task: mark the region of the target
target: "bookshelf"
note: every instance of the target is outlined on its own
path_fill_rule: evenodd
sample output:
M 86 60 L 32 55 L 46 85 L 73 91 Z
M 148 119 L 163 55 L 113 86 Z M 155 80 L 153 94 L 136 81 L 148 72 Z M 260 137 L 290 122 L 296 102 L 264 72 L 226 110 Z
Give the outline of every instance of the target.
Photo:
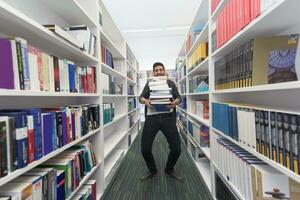
M 217 145 L 212 143 L 218 139 L 226 139 L 234 145 L 242 149 L 254 158 L 258 159 L 281 175 L 286 177 L 295 184 L 295 188 L 299 189 L 300 178 L 299 174 L 259 152 L 248 144 L 224 133 L 213 126 L 215 122 L 213 118 L 212 103 L 238 103 L 237 108 L 250 109 L 263 109 L 269 112 L 284 113 L 287 115 L 298 115 L 300 103 L 295 99 L 299 99 L 299 81 L 284 82 L 264 85 L 257 85 L 239 88 L 219 89 L 215 87 L 215 81 L 219 78 L 217 73 L 221 73 L 215 71 L 218 66 L 214 63 L 229 54 L 240 46 L 254 38 L 261 37 L 284 35 L 299 33 L 299 19 L 295 8 L 300 5 L 299 1 L 278 0 L 274 1 L 255 1 L 265 5 L 271 2 L 262 12 L 237 32 L 231 35 L 228 40 L 215 49 L 212 46 L 216 43 L 212 37 L 217 28 L 217 20 L 223 9 L 234 9 L 233 4 L 231 0 L 220 0 L 214 11 L 211 11 L 213 1 L 201 0 L 197 11 L 189 32 L 190 34 L 197 23 L 194 21 L 198 21 L 203 27 L 191 44 L 187 43 L 189 35 L 188 34 L 180 50 L 176 61 L 177 79 L 178 86 L 187 99 L 187 110 L 178 107 L 178 128 L 182 133 L 181 135 L 186 144 L 188 149 L 196 145 L 204 155 L 204 163 L 194 160 L 205 182 L 210 189 L 215 199 L 217 194 L 216 176 L 220 177 L 235 199 L 247 199 L 240 185 L 234 185 L 229 176 L 222 174 L 222 166 L 218 166 L 216 160 L 218 158 Z M 198 126 L 203 124 L 209 127 L 210 147 L 201 147 L 192 134 L 190 133 L 189 122 L 194 125 Z M 201 92 L 193 92 L 189 91 L 190 85 L 189 79 L 208 72 L 209 82 L 209 91 Z M 208 42 L 208 56 L 200 62 L 196 63 L 193 68 L 189 71 L 189 59 L 197 47 L 203 41 Z M 195 100 L 209 100 L 209 120 L 205 120 L 193 112 L 193 105 Z M 183 118 L 187 119 L 182 123 L 179 119 Z M 290 196 L 291 199 L 298 199 L 298 197 Z M 291 194 L 292 196 L 292 189 L 290 189 Z
M 81 181 L 76 190 L 71 193 L 68 199 L 71 199 L 86 181 L 94 178 L 97 182 L 97 199 L 100 199 L 108 183 L 106 179 L 108 172 L 112 177 L 117 169 L 116 164 L 121 161 L 120 156 L 122 152 L 126 152 L 138 133 L 140 128 L 140 119 L 137 99 L 138 95 L 137 74 L 139 69 L 138 62 L 130 48 L 102 2 L 93 0 L 67 0 L 63 2 L 46 0 L 30 0 L 26 1 L 18 0 L 12 1 L 4 0 L 0 2 L 0 14 L 1 12 L 0 24 L 2 27 L 0 33 L 1 38 L 6 37 L 15 36 L 23 38 L 32 46 L 49 55 L 51 55 L 74 62 L 77 66 L 93 66 L 95 69 L 97 89 L 95 93 L 78 93 L 31 90 L 10 90 L 0 88 L 0 109 L 15 109 L 46 108 L 59 107 L 71 105 L 99 104 L 100 110 L 100 127 L 36 160 L 24 167 L 16 170 L 3 177 L 0 178 L 0 187 L 13 180 L 50 159 L 59 155 L 66 150 L 75 145 L 80 144 L 88 140 L 92 143 L 97 158 L 99 162 Z M 62 28 L 80 25 L 86 25 L 95 38 L 94 52 L 89 53 L 85 51 L 51 31 L 44 27 L 43 24 L 54 24 Z M 103 94 L 103 73 L 108 74 L 115 78 L 117 82 L 123 85 L 121 94 Z M 115 103 L 115 115 L 112 121 L 106 124 L 103 123 L 103 114 L 104 112 L 103 103 Z M 120 63 L 114 68 L 105 63 L 101 56 L 102 48 L 103 45 L 112 55 L 112 60 Z M 127 101 L 131 98 L 136 99 L 135 107 L 129 110 Z M 127 88 L 131 84 L 133 93 L 129 94 Z M 133 125 L 129 123 L 129 118 L 132 114 Z M 99 23 L 99 12 L 102 18 L 102 24 Z M 132 76 L 128 79 L 128 72 Z

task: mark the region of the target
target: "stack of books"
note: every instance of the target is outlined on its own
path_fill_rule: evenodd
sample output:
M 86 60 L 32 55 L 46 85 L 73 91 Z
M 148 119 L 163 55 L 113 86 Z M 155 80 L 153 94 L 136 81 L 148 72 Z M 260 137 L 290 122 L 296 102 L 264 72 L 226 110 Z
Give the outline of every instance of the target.
M 151 106 L 148 110 L 147 115 L 151 115 L 163 113 L 168 113 L 173 111 L 173 108 L 170 107 L 171 102 L 172 98 L 171 88 L 168 86 L 167 81 L 167 77 L 165 76 L 162 76 L 158 77 L 151 77 L 149 80 L 150 98 Z

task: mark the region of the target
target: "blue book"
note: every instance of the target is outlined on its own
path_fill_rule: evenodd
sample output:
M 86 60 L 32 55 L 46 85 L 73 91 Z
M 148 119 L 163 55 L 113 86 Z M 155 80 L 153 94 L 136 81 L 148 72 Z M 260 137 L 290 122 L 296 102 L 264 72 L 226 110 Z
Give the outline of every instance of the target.
M 27 122 L 27 116 L 26 112 L 2 112 L 1 114 L 0 112 L 0 116 L 6 116 L 13 117 L 15 118 L 16 138 L 16 147 L 17 159 L 17 163 L 15 163 L 16 169 L 22 168 L 26 166 L 28 161 L 28 141 Z
M 74 63 L 70 62 L 68 62 L 69 79 L 69 81 L 70 92 L 76 92 L 75 81 L 75 67 Z
M 34 123 L 34 150 L 35 154 L 34 156 L 35 160 L 36 160 L 40 159 L 43 155 L 42 135 L 41 128 L 41 109 L 38 109 L 34 108 L 32 109 L 28 109 L 23 111 L 27 112 L 27 115 L 33 115 Z
M 66 145 L 67 143 L 67 116 L 65 108 L 61 108 L 62 114 L 62 146 Z
M 53 130 L 53 115 L 50 113 L 42 113 L 41 115 L 42 123 L 43 141 L 43 149 L 44 155 L 46 155 L 53 151 L 53 136 L 52 138 Z
M 51 116 L 52 128 L 52 135 L 51 133 L 52 139 L 52 151 L 56 150 L 58 147 L 58 142 L 57 131 L 56 118 L 56 114 L 55 112 L 51 112 Z
M 65 200 L 65 172 L 62 170 L 57 170 L 57 200 Z

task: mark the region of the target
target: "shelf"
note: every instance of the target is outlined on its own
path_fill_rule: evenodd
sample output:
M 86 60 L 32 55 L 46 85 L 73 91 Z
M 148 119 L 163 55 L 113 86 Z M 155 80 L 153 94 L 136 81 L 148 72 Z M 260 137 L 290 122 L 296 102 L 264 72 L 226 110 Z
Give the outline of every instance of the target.
M 78 0 L 64 0 L 63 3 L 63 7 L 61 1 L 45 0 L 41 0 L 46 3 L 47 7 L 48 7 L 53 10 L 61 17 L 67 21 L 72 25 L 76 25 L 81 24 L 86 25 L 90 27 L 97 27 L 97 23 L 87 14 L 89 13 L 85 11 L 77 1 Z
M 202 92 L 200 93 L 189 93 L 188 96 L 194 96 L 207 95 L 210 93 L 208 92 Z
M 101 130 L 99 128 L 80 138 L 58 149 L 44 156 L 40 159 L 33 162 L 27 165 L 26 167 L 19 169 L 16 170 L 4 177 L 0 178 L 0 186 L 1 186 L 14 179 L 32 169 L 36 167 L 46 161 L 50 159 L 64 151 L 72 146 L 73 146 L 81 142 L 90 137 Z
M 189 117 L 190 116 L 199 122 L 209 127 L 210 125 L 209 126 L 209 121 L 210 120 L 204 119 L 192 113 L 188 112 Z
M 110 172 L 110 171 L 115 164 L 123 153 L 125 151 L 123 150 L 119 150 L 110 158 L 109 163 L 108 161 L 106 165 L 105 163 L 104 169 L 104 173 L 105 179 L 106 179 Z
M 102 72 L 108 74 L 109 74 L 117 78 L 126 79 L 126 76 L 112 68 L 104 63 L 101 63 L 102 68 Z
M 211 19 L 214 20 L 219 14 L 228 2 L 230 0 L 221 0 L 218 5 L 216 9 L 214 11 L 211 16 Z M 211 12 L 210 10 L 209 12 Z
M 297 174 L 285 167 L 274 161 L 259 153 L 254 149 L 247 146 L 237 141 L 226 135 L 222 132 L 214 128 L 212 128 L 213 131 L 218 134 L 225 138 L 226 138 L 235 144 L 246 150 L 253 155 L 257 157 L 269 165 L 273 167 L 279 171 L 285 174 L 289 177 L 293 179 L 298 182 L 300 182 L 300 175 Z
M 190 78 L 196 75 L 197 75 L 202 72 L 207 71 L 208 71 L 209 65 L 209 57 L 207 58 L 198 65 L 191 71 L 186 75 Z
M 106 159 L 108 156 L 122 140 L 127 136 L 127 132 L 121 132 L 123 133 L 118 132 L 120 133 L 115 133 L 108 138 L 108 139 L 104 141 L 104 158 Z
M 24 97 L 97 97 L 101 96 L 99 94 L 87 93 L 76 93 L 58 92 L 39 91 L 21 90 L 12 90 L 0 89 L 0 98 L 1 96 L 10 97 L 10 96 L 13 97 L 19 96 Z
M 136 82 L 135 82 L 129 78 L 127 76 L 128 84 L 135 85 L 136 85 Z
M 87 181 L 91 177 L 101 164 L 100 162 L 99 164 L 98 164 L 95 166 L 93 168 L 88 174 L 86 174 L 80 182 L 77 188 L 71 193 L 67 199 L 67 200 L 71 200 L 73 197 Z
M 186 75 L 177 82 L 181 84 L 182 81 L 186 79 L 187 76 Z
M 102 30 L 100 31 L 101 45 L 103 42 L 103 46 L 107 48 L 112 54 L 112 57 L 115 59 L 125 59 L 125 57 L 121 52 L 116 46 Z
M 210 23 L 206 23 L 206 24 L 201 32 L 197 37 L 194 43 L 188 53 L 187 52 L 187 57 L 191 57 L 189 56 L 195 51 L 199 44 L 199 43 L 203 42 L 207 42 L 208 40 L 208 24 Z
M 188 131 L 188 137 L 191 141 L 193 143 L 198 147 L 199 147 L 208 160 L 211 160 L 210 147 L 201 147 L 200 145 L 190 133 Z
M 215 94 L 219 94 L 234 93 L 249 92 L 268 91 L 272 91 L 287 90 L 291 90 L 300 89 L 300 81 L 292 81 L 290 82 L 280 83 L 264 85 L 255 86 L 242 88 L 238 88 L 222 90 L 216 90 L 211 93 Z
M 130 132 L 138 122 L 140 119 L 137 119 L 133 124 L 128 130 L 127 132 Z
M 178 110 L 185 113 L 186 115 L 187 113 L 187 111 L 183 109 L 178 106 L 175 108 L 178 108 Z
M 74 62 L 96 64 L 94 63 L 98 63 L 98 59 L 84 52 L 70 43 L 63 39 L 62 39 L 34 20 L 25 15 L 16 9 L 1 1 L 0 4 L 0 20 L 1 32 L 7 35 L 12 36 L 17 34 L 21 37 L 27 40 L 31 45 L 49 53 L 50 54 L 55 55 L 59 57 L 65 58 Z
M 126 97 L 126 95 L 122 95 L 108 94 L 103 94 L 103 98 L 121 98 L 124 97 L 122 98 Z
M 204 158 L 205 159 L 200 159 L 199 161 L 195 161 L 195 163 L 204 181 L 210 192 L 212 191 L 211 184 L 211 174 L 210 161 L 208 161 L 208 160 Z
M 213 165 L 215 170 L 214 171 L 220 176 L 223 181 L 227 186 L 234 196 L 238 199 L 245 199 L 236 188 L 231 182 L 227 181 L 227 180 L 218 170 L 217 166 L 214 163 Z
M 298 9 L 296 9 L 300 7 L 300 1 L 278 0 L 273 4 L 259 16 L 250 23 L 228 41 L 222 46 L 213 53 L 212 55 L 215 59 L 219 59 L 228 54 L 239 46 L 243 44 L 253 38 L 265 36 L 276 35 L 284 33 L 288 30 L 295 32 L 299 31 L 298 27 L 300 23 L 300 19 L 298 15 Z M 289 11 L 289 15 L 286 14 L 287 11 Z
M 128 115 L 134 112 L 140 108 L 138 107 L 128 112 Z
M 127 116 L 127 113 L 123 114 L 121 114 L 117 116 L 114 117 L 114 120 L 104 125 L 103 128 L 106 128 L 110 126 L 116 122 L 120 120 L 126 116 Z

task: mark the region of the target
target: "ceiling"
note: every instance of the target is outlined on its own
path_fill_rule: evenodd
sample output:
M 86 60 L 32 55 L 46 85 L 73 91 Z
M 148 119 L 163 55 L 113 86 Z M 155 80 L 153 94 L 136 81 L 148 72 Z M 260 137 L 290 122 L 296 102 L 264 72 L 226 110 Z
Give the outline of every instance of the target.
M 103 0 L 103 2 L 110 13 L 113 19 L 121 31 L 139 62 L 140 66 L 140 70 L 147 69 L 152 69 L 152 64 L 157 61 L 163 62 L 167 68 L 174 68 L 176 59 L 191 24 L 196 11 L 201 1 L 202 0 Z

